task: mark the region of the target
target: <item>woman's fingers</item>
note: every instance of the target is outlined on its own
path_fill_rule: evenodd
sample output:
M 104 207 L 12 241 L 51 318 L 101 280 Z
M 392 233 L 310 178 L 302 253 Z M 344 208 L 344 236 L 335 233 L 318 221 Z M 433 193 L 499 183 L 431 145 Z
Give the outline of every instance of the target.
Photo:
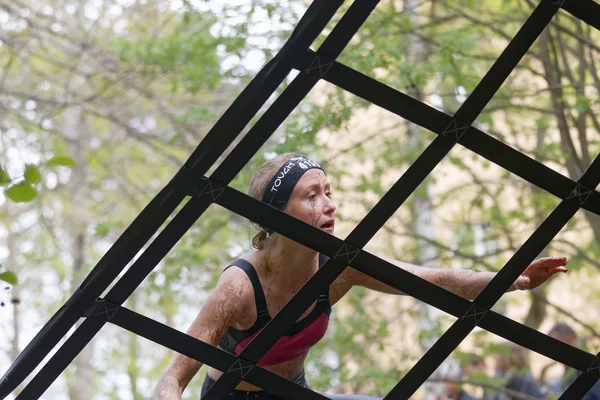
M 549 265 L 558 266 L 563 266 L 567 265 L 568 262 L 566 257 L 544 257 L 546 258 L 541 258 L 538 260 L 545 264 Z

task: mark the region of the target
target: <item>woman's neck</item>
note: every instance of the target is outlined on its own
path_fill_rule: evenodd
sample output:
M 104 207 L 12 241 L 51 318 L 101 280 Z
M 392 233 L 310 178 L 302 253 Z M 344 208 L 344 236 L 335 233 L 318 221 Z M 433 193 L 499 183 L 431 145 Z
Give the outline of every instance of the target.
M 318 265 L 318 253 L 312 249 L 281 236 L 280 235 L 268 249 L 259 250 L 256 255 L 261 259 L 257 266 L 261 268 L 267 284 L 273 289 L 280 291 L 291 291 L 296 292 L 313 276 Z

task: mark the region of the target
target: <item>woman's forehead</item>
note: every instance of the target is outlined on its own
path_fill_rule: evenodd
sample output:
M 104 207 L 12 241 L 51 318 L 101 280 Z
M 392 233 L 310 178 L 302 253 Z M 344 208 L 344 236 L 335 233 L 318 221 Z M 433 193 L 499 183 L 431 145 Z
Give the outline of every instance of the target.
M 320 169 L 310 169 L 305 173 L 298 182 L 296 186 L 298 188 L 306 188 L 310 186 L 315 185 L 325 186 L 329 184 L 327 177 L 324 172 Z

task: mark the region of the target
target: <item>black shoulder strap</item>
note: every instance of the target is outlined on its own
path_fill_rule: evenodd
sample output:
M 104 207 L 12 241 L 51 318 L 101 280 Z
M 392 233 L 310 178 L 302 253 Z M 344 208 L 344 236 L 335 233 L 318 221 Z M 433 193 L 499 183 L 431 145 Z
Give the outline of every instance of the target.
M 243 270 L 246 274 L 251 282 L 254 290 L 254 294 L 257 310 L 257 320 L 268 315 L 268 310 L 265 297 L 259 278 L 253 265 L 249 262 L 243 259 L 237 259 L 228 267 L 235 266 Z
M 319 270 L 330 258 L 330 257 L 321 253 L 319 253 Z
M 321 253 L 319 253 L 319 270 L 330 258 L 330 257 Z M 327 287 L 327 289 L 318 297 L 327 301 L 327 304 L 329 304 L 329 287 Z

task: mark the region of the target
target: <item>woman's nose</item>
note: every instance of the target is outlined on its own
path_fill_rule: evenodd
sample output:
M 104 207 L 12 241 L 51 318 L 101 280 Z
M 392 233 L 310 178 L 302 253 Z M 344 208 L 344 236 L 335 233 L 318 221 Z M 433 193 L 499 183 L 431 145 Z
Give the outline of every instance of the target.
M 331 213 L 335 212 L 337 208 L 335 204 L 331 199 L 332 198 L 327 197 L 327 198 L 325 206 L 325 212 L 327 213 L 331 212 Z

